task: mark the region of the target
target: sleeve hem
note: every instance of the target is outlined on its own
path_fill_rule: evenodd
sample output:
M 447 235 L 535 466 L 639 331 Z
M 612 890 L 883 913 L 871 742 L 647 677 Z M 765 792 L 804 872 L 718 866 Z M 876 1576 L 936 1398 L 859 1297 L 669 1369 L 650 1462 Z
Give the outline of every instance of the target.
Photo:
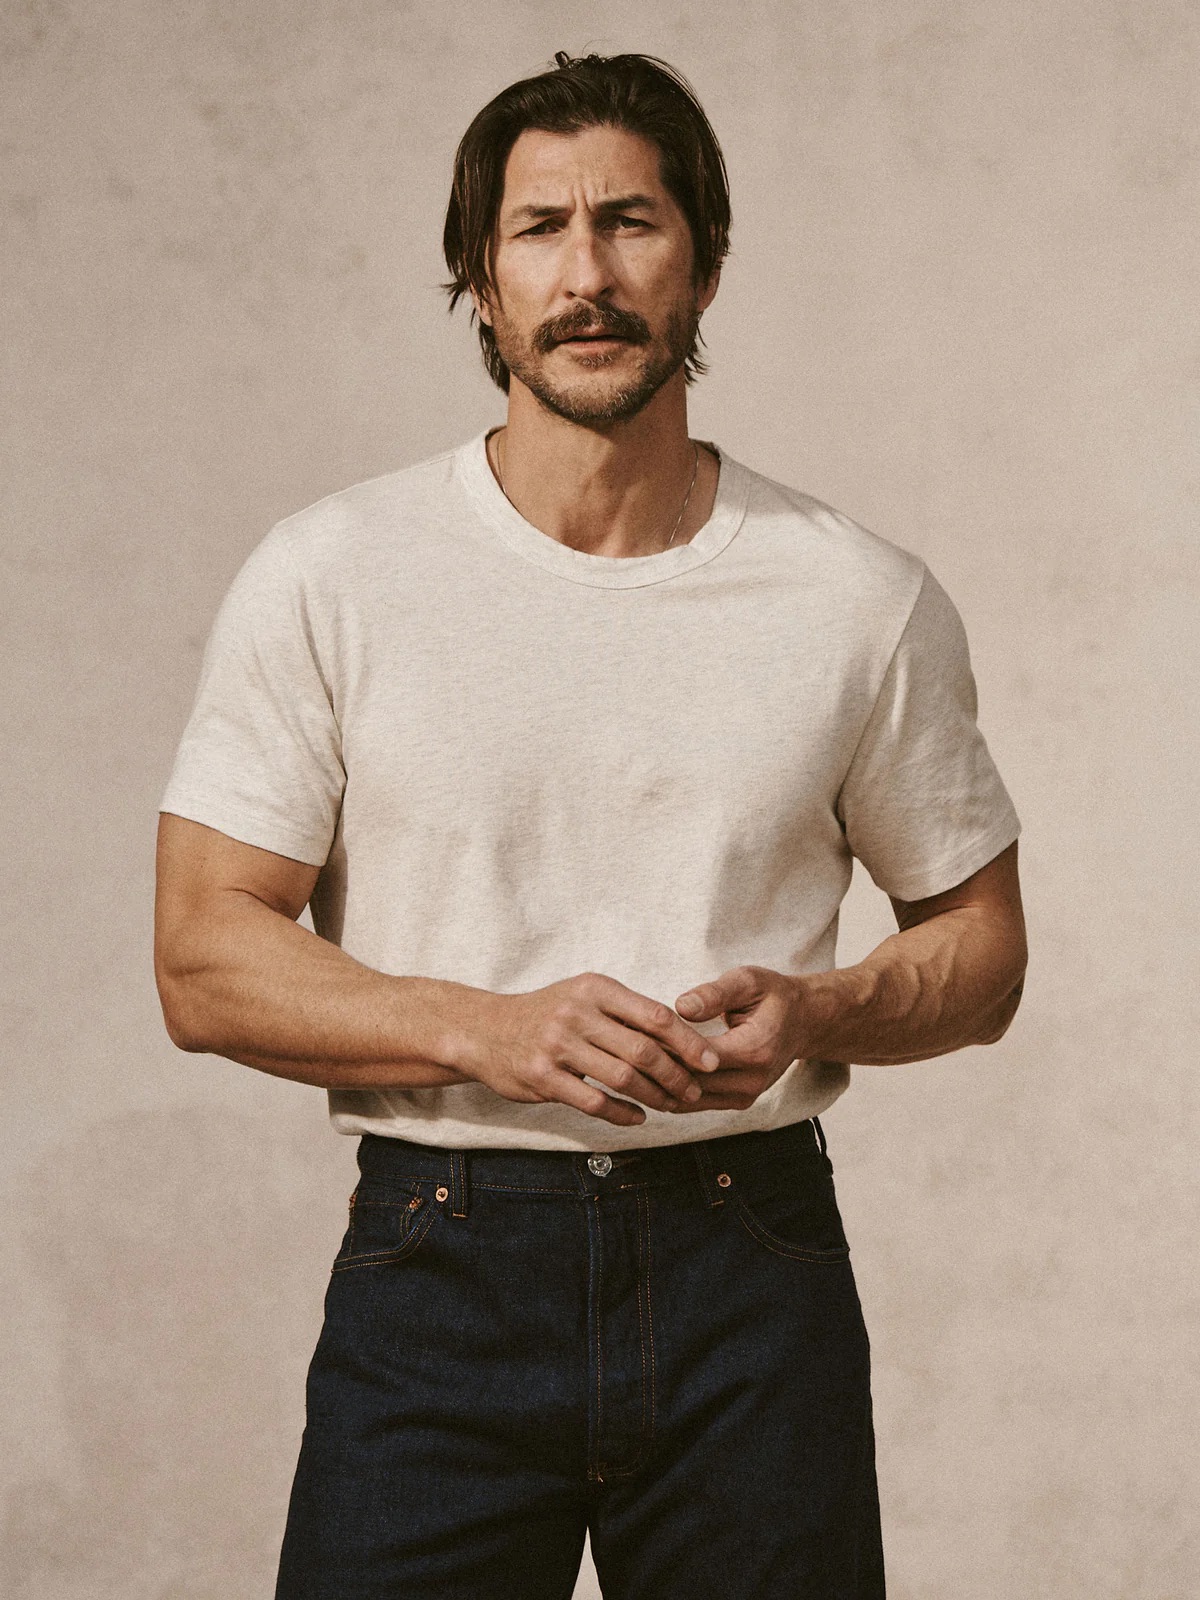
M 318 868 L 325 866 L 329 851 L 328 846 L 314 841 L 313 837 L 282 827 L 277 820 L 231 812 L 211 803 L 185 800 L 179 801 L 168 795 L 159 807 L 160 813 L 175 815 L 214 829 L 239 842 Z
M 874 880 L 881 889 L 891 897 L 909 902 L 925 899 L 952 889 L 990 862 L 1019 837 L 1021 826 L 1014 813 L 1001 823 L 934 865 L 881 882 L 878 878 Z

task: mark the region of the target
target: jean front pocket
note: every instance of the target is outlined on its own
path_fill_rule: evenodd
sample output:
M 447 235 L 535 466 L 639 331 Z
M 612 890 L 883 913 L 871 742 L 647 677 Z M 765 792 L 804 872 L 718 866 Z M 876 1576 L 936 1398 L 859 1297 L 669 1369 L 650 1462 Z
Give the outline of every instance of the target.
M 422 1244 L 437 1215 L 437 1209 L 417 1180 L 407 1183 L 384 1182 L 363 1178 L 350 1199 L 348 1227 L 332 1269 L 334 1273 L 354 1268 L 385 1265 L 406 1259 Z
M 833 1264 L 848 1259 L 849 1250 L 835 1196 L 831 1167 L 825 1155 L 814 1154 L 779 1161 L 733 1174 L 727 1190 L 737 1220 L 756 1241 L 774 1252 L 797 1260 Z

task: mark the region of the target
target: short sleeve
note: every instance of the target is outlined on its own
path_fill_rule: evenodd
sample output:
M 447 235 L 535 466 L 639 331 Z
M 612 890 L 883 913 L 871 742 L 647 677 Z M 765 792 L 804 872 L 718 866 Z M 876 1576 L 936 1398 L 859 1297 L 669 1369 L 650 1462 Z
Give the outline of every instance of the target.
M 194 708 L 182 738 L 160 809 L 207 825 L 241 841 L 314 866 L 324 865 L 334 837 L 345 783 L 339 731 L 303 585 L 283 539 L 275 532 L 260 544 L 237 575 L 220 608 L 205 650 Z
M 838 812 L 850 847 L 879 887 L 894 898 L 913 901 L 946 891 L 984 866 L 1019 836 L 1019 819 L 976 723 L 977 699 L 964 627 L 952 602 L 928 571 L 894 653 L 839 795 Z

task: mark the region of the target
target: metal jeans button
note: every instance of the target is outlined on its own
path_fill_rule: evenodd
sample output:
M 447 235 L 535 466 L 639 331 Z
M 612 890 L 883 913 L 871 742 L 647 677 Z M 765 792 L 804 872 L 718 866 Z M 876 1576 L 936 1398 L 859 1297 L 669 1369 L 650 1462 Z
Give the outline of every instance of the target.
M 611 1156 L 606 1153 L 589 1155 L 587 1164 L 592 1173 L 597 1176 L 605 1176 L 610 1172 L 613 1164 Z

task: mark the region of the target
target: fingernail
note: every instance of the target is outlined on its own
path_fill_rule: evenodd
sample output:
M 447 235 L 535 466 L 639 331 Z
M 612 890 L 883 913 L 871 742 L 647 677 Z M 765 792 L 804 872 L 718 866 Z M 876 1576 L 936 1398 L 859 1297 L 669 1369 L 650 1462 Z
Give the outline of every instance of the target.
M 682 1015 L 693 1015 L 701 1009 L 701 1003 L 696 995 L 688 995 L 681 998 L 677 1003 L 676 1009 Z
M 720 1058 L 710 1049 L 703 1051 L 701 1059 L 701 1065 L 710 1070 L 716 1069 L 720 1064 Z
M 701 1097 L 702 1091 L 701 1087 L 697 1084 L 692 1083 L 688 1086 L 684 1092 L 686 1099 L 693 1102 L 697 1100 Z

